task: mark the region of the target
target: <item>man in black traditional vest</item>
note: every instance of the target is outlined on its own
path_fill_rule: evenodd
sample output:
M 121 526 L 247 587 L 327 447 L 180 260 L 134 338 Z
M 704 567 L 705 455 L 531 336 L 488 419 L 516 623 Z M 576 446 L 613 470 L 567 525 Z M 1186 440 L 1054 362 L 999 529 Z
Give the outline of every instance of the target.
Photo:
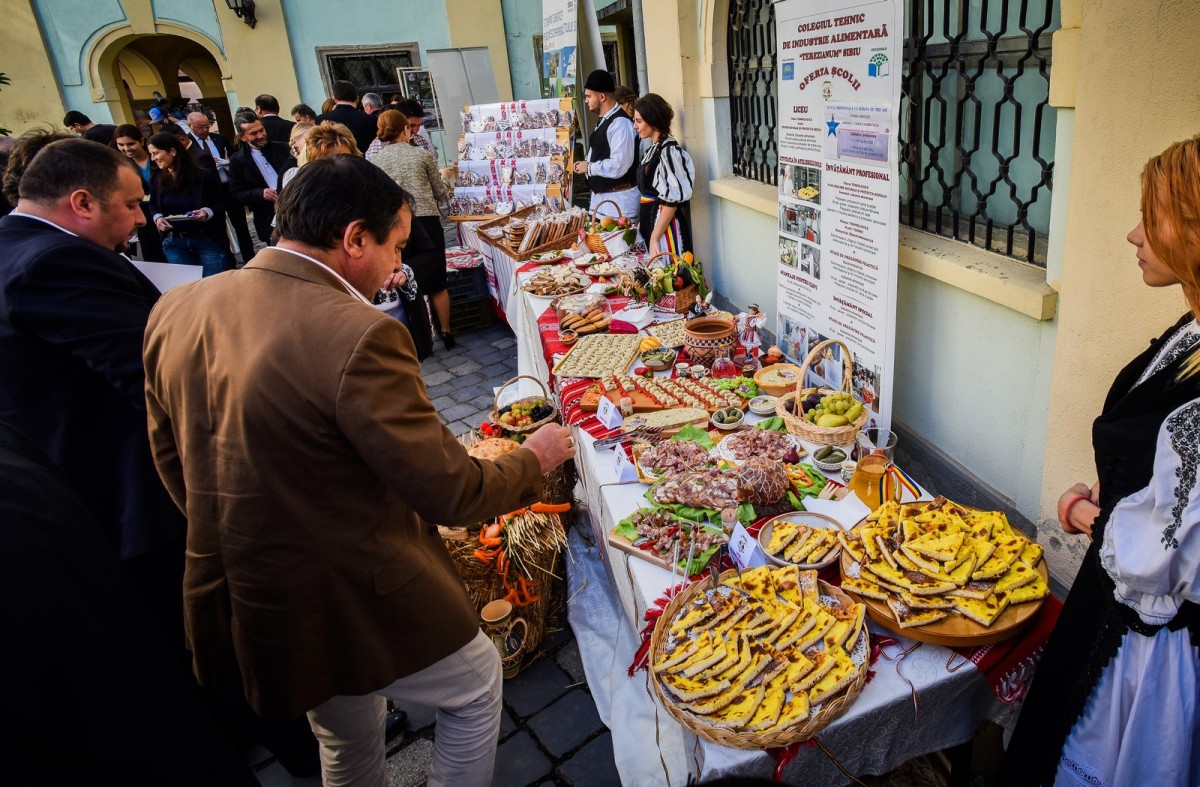
M 591 196 L 592 211 L 602 201 L 611 200 L 619 206 L 619 214 L 610 203 L 600 208 L 599 215 L 636 217 L 638 213 L 639 194 L 636 185 L 636 147 L 637 137 L 630 117 L 614 99 L 615 83 L 611 74 L 603 70 L 594 70 L 585 81 L 584 100 L 587 108 L 601 117 L 590 138 L 587 160 L 576 162 L 573 169 L 576 174 L 586 174 Z

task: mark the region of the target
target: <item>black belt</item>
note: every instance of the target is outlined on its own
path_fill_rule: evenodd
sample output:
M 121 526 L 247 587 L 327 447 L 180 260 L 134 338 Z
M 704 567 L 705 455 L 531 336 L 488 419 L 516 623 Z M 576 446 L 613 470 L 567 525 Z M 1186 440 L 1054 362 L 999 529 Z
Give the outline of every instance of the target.
M 634 188 L 634 184 L 628 183 L 621 183 L 607 189 L 591 189 L 592 193 L 599 194 L 604 194 L 627 190 Z

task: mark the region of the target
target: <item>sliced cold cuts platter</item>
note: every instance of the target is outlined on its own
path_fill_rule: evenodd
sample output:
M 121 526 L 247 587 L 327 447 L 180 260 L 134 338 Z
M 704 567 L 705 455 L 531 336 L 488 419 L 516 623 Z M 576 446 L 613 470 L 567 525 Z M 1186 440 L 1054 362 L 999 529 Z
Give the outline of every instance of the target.
M 606 396 L 615 403 L 626 397 L 631 399 L 634 413 L 643 413 L 682 407 L 702 408 L 711 413 L 727 407 L 746 409 L 748 401 L 732 391 L 726 391 L 705 385 L 704 381 L 661 378 L 643 378 L 617 374 L 611 374 L 600 377 L 596 384 L 587 389 L 581 398 L 580 407 L 584 412 L 593 412 L 598 409 L 600 398 Z

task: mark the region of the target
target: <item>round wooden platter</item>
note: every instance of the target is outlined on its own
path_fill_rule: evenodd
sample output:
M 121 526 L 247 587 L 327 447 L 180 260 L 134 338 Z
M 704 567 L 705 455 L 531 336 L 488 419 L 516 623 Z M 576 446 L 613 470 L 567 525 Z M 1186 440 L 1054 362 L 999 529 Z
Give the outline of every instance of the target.
M 1018 634 L 1028 626 L 1046 599 L 1009 606 L 989 628 L 954 612 L 936 623 L 908 628 L 901 628 L 886 603 L 880 600 L 859 596 L 846 588 L 846 593 L 865 604 L 868 616 L 877 623 L 888 630 L 913 640 L 950 647 L 977 647 L 1001 642 Z M 843 549 L 840 560 L 841 576 L 846 577 L 855 558 Z M 1043 580 L 1048 582 L 1048 571 L 1044 557 L 1038 563 L 1037 569 Z M 853 530 L 866 524 L 866 518 L 855 524 Z

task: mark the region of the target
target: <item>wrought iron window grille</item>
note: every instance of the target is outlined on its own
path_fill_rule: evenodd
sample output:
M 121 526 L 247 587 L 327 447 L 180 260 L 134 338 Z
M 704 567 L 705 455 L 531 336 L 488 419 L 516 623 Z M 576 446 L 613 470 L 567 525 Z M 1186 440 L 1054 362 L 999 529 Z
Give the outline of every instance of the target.
M 727 39 L 733 167 L 734 174 L 769 185 L 776 185 L 778 180 L 777 115 L 776 49 L 775 12 L 772 0 L 730 0 Z
M 1041 267 L 1046 265 L 1054 156 L 1055 110 L 1048 104 L 1052 29 L 1057 26 L 1056 0 L 911 0 L 907 13 L 900 137 L 901 222 L 911 227 L 964 242 Z

